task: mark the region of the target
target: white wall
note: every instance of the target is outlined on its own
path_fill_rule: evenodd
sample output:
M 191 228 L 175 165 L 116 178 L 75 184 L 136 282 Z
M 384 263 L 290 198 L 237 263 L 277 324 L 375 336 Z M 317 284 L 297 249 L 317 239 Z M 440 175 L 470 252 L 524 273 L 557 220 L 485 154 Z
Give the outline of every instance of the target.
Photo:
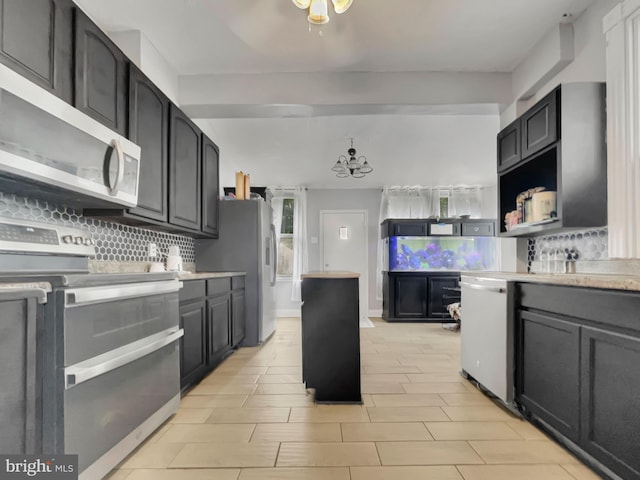
M 118 46 L 138 67 L 146 76 L 150 78 L 161 91 L 173 102 L 177 104 L 178 100 L 178 76 L 175 70 L 164 58 L 156 48 L 144 34 L 138 30 L 129 31 L 113 32 L 109 32 L 109 36 Z
M 320 235 L 320 210 L 366 210 L 368 217 L 368 277 L 369 312 L 380 315 L 382 307 L 381 301 L 376 299 L 376 277 L 377 241 L 379 237 L 379 227 L 378 223 L 380 203 L 382 193 L 380 189 L 309 189 L 308 194 L 307 225 L 309 239 L 315 237 L 319 239 Z M 309 243 L 309 270 L 322 270 L 320 263 L 320 243 L 313 244 Z
M 535 103 L 559 84 L 564 82 L 589 81 L 598 81 L 602 82 L 606 81 L 605 62 L 605 40 L 602 28 L 603 17 L 616 6 L 621 0 L 596 0 L 591 7 L 584 12 L 573 24 L 575 59 L 537 91 L 534 95 L 520 105 L 516 105 L 518 99 L 501 113 L 501 129 L 516 118 L 520 114 Z M 546 73 L 538 71 L 530 73 L 531 77 L 527 83 L 533 84 Z

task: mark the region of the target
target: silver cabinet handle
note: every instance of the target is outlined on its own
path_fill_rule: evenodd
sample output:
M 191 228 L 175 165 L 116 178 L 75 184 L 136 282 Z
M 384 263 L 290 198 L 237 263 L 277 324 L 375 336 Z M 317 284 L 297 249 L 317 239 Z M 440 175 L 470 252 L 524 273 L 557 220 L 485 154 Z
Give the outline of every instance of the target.
M 109 194 L 113 196 L 117 195 L 122 181 L 124 176 L 124 160 L 125 162 L 123 151 L 121 146 L 119 140 L 115 139 L 110 142 L 115 151 L 118 160 L 117 169 L 117 173 L 115 182 L 110 187 Z
M 132 343 L 69 367 L 65 368 L 65 388 L 68 389 L 73 387 L 125 365 L 133 362 L 162 348 L 179 339 L 184 335 L 184 330 L 174 327 L 154 335 Z
M 466 287 L 477 290 L 481 290 L 486 291 L 497 293 L 504 293 L 506 292 L 506 288 L 498 287 L 494 287 L 483 285 L 475 284 L 464 282 L 460 282 L 460 285 Z
M 183 283 L 176 280 L 169 280 L 170 281 L 136 283 L 107 286 L 91 287 L 71 289 L 66 290 L 65 301 L 65 307 L 70 308 L 89 304 L 104 303 L 110 301 L 135 297 L 148 296 L 169 293 L 178 292 Z

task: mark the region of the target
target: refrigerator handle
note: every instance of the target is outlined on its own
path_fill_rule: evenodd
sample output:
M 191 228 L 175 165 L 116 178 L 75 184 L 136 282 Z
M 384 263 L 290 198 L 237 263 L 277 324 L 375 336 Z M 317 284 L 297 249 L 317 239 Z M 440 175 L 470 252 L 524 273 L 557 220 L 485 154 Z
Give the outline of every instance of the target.
M 270 225 L 271 233 L 272 249 L 272 253 L 273 261 L 271 265 L 273 267 L 271 268 L 272 274 L 271 285 L 274 286 L 276 285 L 277 273 L 277 261 L 278 257 L 277 252 L 277 246 L 275 226 L 272 224 Z

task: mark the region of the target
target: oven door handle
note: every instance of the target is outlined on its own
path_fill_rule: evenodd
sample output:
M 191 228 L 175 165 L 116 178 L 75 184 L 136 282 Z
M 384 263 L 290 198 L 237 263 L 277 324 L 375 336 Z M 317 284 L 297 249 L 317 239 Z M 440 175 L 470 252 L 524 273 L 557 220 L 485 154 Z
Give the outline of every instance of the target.
M 65 307 L 69 308 L 92 304 L 103 303 L 116 300 L 178 292 L 183 284 L 177 280 L 169 280 L 170 281 L 136 283 L 105 286 L 67 289 L 65 293 Z
M 131 363 L 164 347 L 181 338 L 184 334 L 184 330 L 177 327 L 172 328 L 122 347 L 66 368 L 64 369 L 65 381 L 65 389 L 69 389 L 127 364 Z

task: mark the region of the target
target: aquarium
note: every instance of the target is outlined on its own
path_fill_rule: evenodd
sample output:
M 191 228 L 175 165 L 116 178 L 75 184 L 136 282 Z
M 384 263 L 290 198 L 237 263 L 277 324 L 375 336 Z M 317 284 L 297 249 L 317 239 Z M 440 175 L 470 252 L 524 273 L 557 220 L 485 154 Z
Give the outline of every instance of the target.
M 425 271 L 442 270 L 465 271 L 480 271 L 484 270 L 493 271 L 497 270 L 498 246 L 496 237 L 403 237 L 397 236 L 385 239 L 385 267 L 387 271 Z

